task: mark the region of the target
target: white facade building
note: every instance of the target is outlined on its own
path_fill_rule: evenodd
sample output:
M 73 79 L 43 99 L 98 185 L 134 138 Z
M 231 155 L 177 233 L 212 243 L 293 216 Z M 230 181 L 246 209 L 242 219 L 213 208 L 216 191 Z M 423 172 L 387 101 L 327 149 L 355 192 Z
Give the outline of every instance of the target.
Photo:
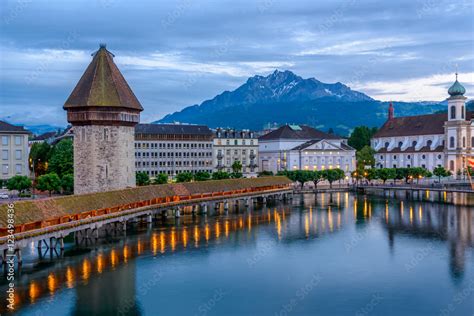
M 213 161 L 214 171 L 219 171 L 232 172 L 232 164 L 238 160 L 242 165 L 242 172 L 244 177 L 252 177 L 257 175 L 258 171 L 258 140 L 255 136 L 254 132 L 246 130 L 241 131 L 237 131 L 230 129 L 217 129 L 214 134 L 213 147 Z
M 259 138 L 259 167 L 261 171 L 270 171 L 274 173 L 285 170 L 319 170 L 340 168 L 348 174 L 355 169 L 355 149 L 347 145 L 346 140 L 336 135 L 328 134 L 304 125 L 285 125 Z
M 145 172 L 152 178 L 162 173 L 174 178 L 179 173 L 187 172 L 194 173 L 201 171 L 213 172 L 212 157 L 212 151 L 213 133 L 207 126 L 178 124 L 138 124 L 135 128 L 135 166 L 137 172 Z
M 30 132 L 19 126 L 12 125 L 2 121 L 0 121 L 0 141 L 1 163 L 0 179 L 5 180 L 17 175 L 28 176 L 29 174 L 29 169 L 28 160 L 29 156 L 28 137 Z
M 464 88 L 457 80 L 447 92 L 451 95 L 448 99 L 448 113 L 402 117 L 394 118 L 394 109 L 390 103 L 388 114 L 388 119 L 371 140 L 371 145 L 376 152 L 376 167 L 383 168 L 422 167 L 431 171 L 438 166 L 442 166 L 454 173 L 462 172 L 466 167 L 466 157 L 474 156 L 474 122 L 472 118 L 473 112 L 466 112 L 465 105 Z

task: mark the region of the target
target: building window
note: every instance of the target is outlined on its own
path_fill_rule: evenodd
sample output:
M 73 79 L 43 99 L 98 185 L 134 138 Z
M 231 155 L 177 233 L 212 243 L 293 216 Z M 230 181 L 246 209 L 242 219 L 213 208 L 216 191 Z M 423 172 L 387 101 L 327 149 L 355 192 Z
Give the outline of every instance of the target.
M 454 171 L 455 167 L 454 169 L 454 162 L 455 161 L 451 160 L 449 166 L 450 170 L 453 171 Z
M 21 174 L 22 172 L 22 165 L 20 164 L 16 164 L 15 169 L 16 174 Z
M 441 159 L 441 155 L 438 155 L 438 159 Z
M 454 148 L 455 146 L 455 139 L 452 135 L 450 138 L 450 148 Z
M 471 138 L 471 147 L 474 147 L 474 136 L 472 137 Z
M 9 159 L 9 155 L 8 150 L 2 150 L 2 160 L 7 160 Z
M 407 155 L 407 159 L 411 159 L 411 155 Z
M 430 147 L 431 147 L 432 143 L 432 140 L 428 140 L 427 142 L 427 146 Z
M 450 115 L 451 119 L 455 119 L 456 117 L 456 110 L 455 106 L 451 106 L 450 112 L 451 116 Z
M 396 160 L 397 158 L 396 154 L 395 156 L 394 154 L 393 159 Z
M 15 159 L 17 160 L 21 160 L 22 158 L 22 151 L 20 150 L 16 150 L 15 153 Z
M 466 146 L 466 138 L 467 137 L 463 136 L 463 141 L 462 139 L 463 144 L 463 148 L 467 147 Z
M 15 136 L 15 145 L 19 145 L 18 146 L 22 145 L 22 136 Z
M 385 144 L 385 148 L 388 148 L 389 146 L 389 142 L 386 142 Z
M 9 136 L 2 136 L 2 145 L 7 146 L 9 145 Z
M 403 144 L 403 142 L 399 142 L 398 144 L 398 148 L 399 146 L 401 148 Z
M 422 158 L 423 160 L 427 158 L 426 157 L 423 153 Z
M 464 111 L 465 113 L 464 109 L 464 106 L 461 106 L 461 118 L 464 119 L 465 118 Z
M 9 166 L 7 164 L 3 164 L 2 167 L 2 174 L 8 174 L 9 172 Z

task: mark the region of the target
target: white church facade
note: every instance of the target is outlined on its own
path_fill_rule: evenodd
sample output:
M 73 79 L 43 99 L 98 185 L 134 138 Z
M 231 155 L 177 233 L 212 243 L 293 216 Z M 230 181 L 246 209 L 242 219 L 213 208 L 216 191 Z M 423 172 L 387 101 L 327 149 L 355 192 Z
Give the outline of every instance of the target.
M 376 152 L 375 159 L 377 168 L 422 167 L 431 171 L 438 166 L 443 166 L 454 174 L 465 171 L 467 158 L 474 156 L 474 123 L 473 112 L 466 111 L 465 99 L 465 89 L 458 81 L 456 75 L 456 81 L 449 89 L 448 112 L 426 115 L 399 117 L 394 117 L 394 109 L 391 103 L 388 112 L 388 119 L 371 140 L 371 145 Z

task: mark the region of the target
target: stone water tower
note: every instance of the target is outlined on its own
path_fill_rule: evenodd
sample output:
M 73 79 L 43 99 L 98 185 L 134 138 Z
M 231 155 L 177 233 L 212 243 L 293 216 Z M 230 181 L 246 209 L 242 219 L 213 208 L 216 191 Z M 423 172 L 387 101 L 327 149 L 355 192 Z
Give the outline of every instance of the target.
M 72 124 L 74 133 L 74 193 L 79 194 L 107 191 L 126 188 L 135 186 L 134 128 L 139 123 L 140 113 L 143 109 L 141 105 L 112 59 L 114 55 L 106 49 L 105 45 L 101 44 L 99 50 L 93 54 L 93 58 L 63 107 L 67 112 L 68 122 Z

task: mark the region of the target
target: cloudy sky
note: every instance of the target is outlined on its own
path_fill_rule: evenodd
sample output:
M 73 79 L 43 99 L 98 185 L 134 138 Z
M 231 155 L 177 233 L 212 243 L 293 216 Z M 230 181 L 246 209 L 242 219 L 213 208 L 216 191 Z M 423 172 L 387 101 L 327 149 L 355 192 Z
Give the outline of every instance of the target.
M 324 82 L 342 82 L 377 99 L 384 100 L 443 100 L 457 68 L 460 80 L 468 91 L 468 97 L 474 97 L 474 1 L 410 0 L 385 1 L 281 0 L 199 1 L 195 0 L 159 1 L 91 0 L 85 1 L 43 0 L 1 0 L 0 5 L 1 18 L 0 57 L 0 118 L 14 123 L 66 125 L 65 116 L 62 106 L 90 61 L 91 55 L 103 41 L 116 56 L 115 61 L 144 107 L 143 121 L 148 122 L 192 104 L 200 103 L 225 90 L 233 90 L 253 75 L 267 75 L 275 69 L 290 70 L 303 77 L 314 77 Z

